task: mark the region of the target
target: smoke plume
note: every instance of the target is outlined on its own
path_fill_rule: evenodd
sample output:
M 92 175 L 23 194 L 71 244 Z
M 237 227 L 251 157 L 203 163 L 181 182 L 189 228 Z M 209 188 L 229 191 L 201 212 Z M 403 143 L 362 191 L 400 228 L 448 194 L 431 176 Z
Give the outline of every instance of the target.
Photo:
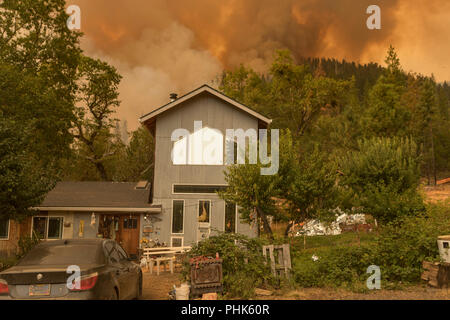
M 244 64 L 263 72 L 271 60 L 276 49 L 287 48 L 297 57 L 330 57 L 365 63 L 371 61 L 382 63 L 389 44 L 397 48 L 404 68 L 429 75 L 433 73 L 439 81 L 450 79 L 448 61 L 450 29 L 450 2 L 443 0 L 338 0 L 189 0 L 132 0 L 126 1 L 94 0 L 70 0 L 67 4 L 76 4 L 81 7 L 83 40 L 82 46 L 86 53 L 106 60 L 115 66 L 124 77 L 120 88 L 122 104 L 118 116 L 127 120 L 131 129 L 136 129 L 138 117 L 167 102 L 169 92 L 184 93 L 204 83 L 210 83 L 224 70 Z M 381 9 L 382 30 L 370 30 L 366 27 L 367 7 L 376 3 Z

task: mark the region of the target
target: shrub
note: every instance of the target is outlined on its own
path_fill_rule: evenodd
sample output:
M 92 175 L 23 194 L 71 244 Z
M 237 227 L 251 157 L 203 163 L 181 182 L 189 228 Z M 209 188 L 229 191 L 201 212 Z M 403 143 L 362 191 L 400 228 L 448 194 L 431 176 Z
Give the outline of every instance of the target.
M 243 235 L 226 233 L 220 233 L 219 235 L 210 237 L 211 238 L 202 241 L 192 247 L 183 264 L 183 277 L 188 280 L 190 273 L 189 259 L 196 256 L 215 257 L 217 252 L 223 260 L 223 284 L 225 294 L 230 297 L 250 298 L 254 293 L 254 288 L 271 282 L 272 278 L 269 264 L 264 264 L 265 259 L 262 254 L 262 242 L 258 239 L 251 239 Z
M 27 236 L 23 237 L 24 236 L 20 237 L 18 241 L 19 251 L 17 255 L 17 259 L 19 259 L 26 255 L 30 250 L 40 242 L 40 238 L 34 234 L 33 235 L 32 237 Z
M 355 246 L 345 247 L 337 247 L 308 250 L 301 254 L 298 258 L 294 260 L 294 278 L 297 284 L 303 287 L 341 287 L 339 286 L 353 287 L 356 283 L 361 282 L 363 276 L 366 276 L 367 267 L 374 263 L 370 262 L 372 256 L 370 246 L 365 245 L 360 247 Z M 316 256 L 318 260 L 314 261 L 312 256 Z
M 450 207 L 443 205 L 430 204 L 427 208 L 427 214 L 416 217 L 407 217 L 401 218 L 384 227 L 377 239 L 377 244 L 374 257 L 375 263 L 381 267 L 383 279 L 393 283 L 399 281 L 407 283 L 418 282 L 422 271 L 422 263 L 424 260 L 439 261 L 439 253 L 437 245 L 437 237 L 440 235 L 450 234 Z
M 365 282 L 369 276 L 366 271 L 370 265 L 378 265 L 381 270 L 382 287 L 387 288 L 396 286 L 400 283 L 405 284 L 411 284 L 419 282 L 422 271 L 422 264 L 423 260 L 439 261 L 439 255 L 436 238 L 440 235 L 450 234 L 450 208 L 447 204 L 442 205 L 428 204 L 426 214 L 418 216 L 408 216 L 400 218 L 382 228 L 379 236 L 370 242 L 366 242 L 360 247 L 356 246 L 336 247 L 329 246 L 297 251 L 294 261 L 294 278 L 297 284 L 304 287 L 332 287 L 345 286 L 353 288 L 360 288 L 365 287 Z M 312 255 L 319 257 L 318 261 L 313 261 Z
M 419 163 L 416 144 L 411 139 L 392 138 L 375 138 L 358 141 L 359 150 L 349 152 L 339 159 L 340 166 L 343 173 L 340 183 L 342 187 L 344 201 L 343 205 L 348 208 L 357 207 L 364 213 L 369 213 L 380 222 L 385 223 L 393 221 L 402 216 L 413 216 L 425 212 L 422 196 L 417 190 L 420 178 Z

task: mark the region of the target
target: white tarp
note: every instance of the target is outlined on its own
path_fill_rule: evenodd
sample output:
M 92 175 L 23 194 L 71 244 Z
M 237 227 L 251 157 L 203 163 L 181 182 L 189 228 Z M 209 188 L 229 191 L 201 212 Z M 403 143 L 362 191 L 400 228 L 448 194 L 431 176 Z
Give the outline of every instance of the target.
M 298 236 L 306 234 L 306 236 L 325 235 L 338 235 L 342 233 L 342 229 L 338 225 L 342 223 L 347 225 L 364 224 L 366 223 L 366 219 L 364 214 L 357 214 L 349 215 L 345 213 L 337 216 L 336 220 L 331 223 L 322 223 L 318 220 L 308 220 L 300 230 L 296 232 L 295 236 Z

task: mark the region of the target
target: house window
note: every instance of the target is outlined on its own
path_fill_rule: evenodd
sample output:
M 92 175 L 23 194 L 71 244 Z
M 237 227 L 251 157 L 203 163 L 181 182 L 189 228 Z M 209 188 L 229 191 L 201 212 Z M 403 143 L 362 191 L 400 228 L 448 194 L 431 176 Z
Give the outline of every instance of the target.
M 182 237 L 172 237 L 171 240 L 171 247 L 183 247 L 184 238 Z
M 173 187 L 173 193 L 176 194 L 214 194 L 218 192 L 218 191 L 222 191 L 226 190 L 227 186 L 221 185 L 193 185 L 175 184 Z
M 223 230 L 227 233 L 235 233 L 236 231 L 236 203 L 226 202 L 225 205 L 225 230 Z
M 9 219 L 0 219 L 0 240 L 8 240 L 9 238 L 9 229 L 10 223 Z
M 123 228 L 126 229 L 137 229 L 137 219 L 135 218 L 125 218 L 123 221 Z
M 184 233 L 184 200 L 173 200 L 172 211 L 172 233 L 175 234 L 180 234 Z
M 210 208 L 211 204 L 210 200 L 200 200 L 199 203 L 199 208 L 198 219 L 199 223 L 205 223 L 209 224 L 210 222 Z
M 33 234 L 41 239 L 61 239 L 62 237 L 63 217 L 33 217 Z

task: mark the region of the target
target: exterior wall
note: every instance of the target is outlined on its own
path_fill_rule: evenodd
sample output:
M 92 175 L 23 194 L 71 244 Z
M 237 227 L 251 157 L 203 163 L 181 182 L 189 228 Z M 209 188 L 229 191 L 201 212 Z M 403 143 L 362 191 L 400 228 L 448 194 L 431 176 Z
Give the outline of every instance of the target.
M 96 213 L 96 222 L 95 224 L 91 226 L 91 219 L 92 213 L 76 213 L 74 214 L 73 215 L 73 230 L 72 237 L 75 239 L 83 238 L 87 239 L 91 238 L 95 238 L 97 237 L 99 222 L 99 215 L 100 214 Z M 83 233 L 80 237 L 80 222 L 84 220 L 84 228 Z
M 227 166 L 195 165 L 172 165 L 171 154 L 173 143 L 170 138 L 174 129 L 183 128 L 192 133 L 194 129 L 194 121 L 203 121 L 203 127 L 207 127 L 220 130 L 225 137 L 227 129 L 237 129 L 241 128 L 245 131 L 250 128 L 258 130 L 258 120 L 244 112 L 209 94 L 203 93 L 180 105 L 158 116 L 156 120 L 155 141 L 155 168 L 153 204 L 161 204 L 163 209 L 161 214 L 155 216 L 162 220 L 155 223 L 155 233 L 151 236 L 165 242 L 170 243 L 171 233 L 172 199 L 185 200 L 184 221 L 184 244 L 188 245 L 197 241 L 198 217 L 198 200 L 211 200 L 211 227 L 223 231 L 224 225 L 225 203 L 215 194 L 173 194 L 173 184 L 209 184 L 226 185 L 223 173 Z M 238 232 L 255 237 L 256 233 L 248 224 L 238 223 Z
M 0 257 L 8 257 L 16 255 L 19 251 L 19 246 L 18 244 L 20 237 L 30 236 L 31 230 L 31 218 L 29 217 L 20 222 L 12 220 L 10 220 L 9 237 L 7 240 L 0 240 Z
M 20 237 L 20 231 L 21 225 L 17 222 L 13 220 L 9 220 L 9 235 L 8 239 L 0 240 L 0 257 L 7 257 L 12 256 L 16 254 L 18 249 L 18 241 Z

